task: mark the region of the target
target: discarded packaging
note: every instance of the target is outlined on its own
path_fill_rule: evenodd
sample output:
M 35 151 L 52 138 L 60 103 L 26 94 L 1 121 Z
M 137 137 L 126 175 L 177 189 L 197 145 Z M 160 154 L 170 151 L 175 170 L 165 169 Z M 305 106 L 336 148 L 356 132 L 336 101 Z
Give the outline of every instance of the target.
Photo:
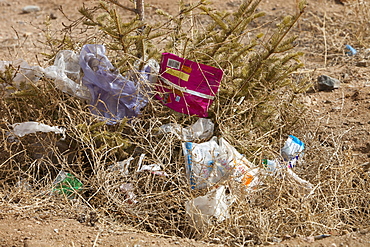
M 290 168 L 294 167 L 296 162 L 301 155 L 304 149 L 304 143 L 296 137 L 292 135 L 289 135 L 288 139 L 286 141 L 284 146 L 281 150 L 281 154 L 284 159 L 284 161 L 288 162 L 288 165 L 286 165 Z
M 187 142 L 183 143 L 183 148 L 186 164 L 186 172 L 192 189 L 202 189 L 210 186 L 220 181 L 228 179 L 230 176 L 235 180 L 242 183 L 248 187 L 251 186 L 255 186 L 259 179 L 254 180 L 256 174 L 259 170 L 255 166 L 233 148 L 224 138 L 220 138 L 217 143 L 217 137 L 213 137 L 210 141 L 198 144 L 191 142 Z
M 281 154 L 283 158 L 283 160 L 276 159 L 274 160 L 262 159 L 262 163 L 264 166 L 266 172 L 271 175 L 278 175 L 280 176 L 285 175 L 285 178 L 290 178 L 297 182 L 301 186 L 311 191 L 313 189 L 313 185 L 309 182 L 305 180 L 300 178 L 291 168 L 295 167 L 296 162 L 300 160 L 303 153 L 304 147 L 304 143 L 296 137 L 290 134 L 284 146 L 281 150 Z M 286 171 L 283 175 L 282 171 Z
M 130 78 L 122 76 L 118 71 L 111 63 L 105 55 L 105 46 L 94 44 L 83 45 L 81 50 L 79 63 L 84 73 L 83 82 L 89 89 L 91 94 L 91 112 L 97 115 L 113 121 L 122 119 L 126 117 L 129 118 L 137 116 L 142 108 L 147 104 L 148 100 L 147 92 L 149 81 L 149 75 L 155 72 L 152 67 L 145 65 L 144 70 L 135 74 L 135 78 Z
M 83 99 L 90 100 L 90 92 L 86 86 L 82 85 L 81 78 L 81 68 L 79 64 L 79 55 L 74 52 L 70 50 L 61 50 L 56 56 L 54 63 L 54 65 L 50 66 L 45 69 L 45 76 L 49 78 L 54 80 L 55 87 L 60 90 L 73 96 Z
M 36 122 L 24 122 L 22 123 L 16 123 L 12 125 L 14 134 L 20 137 L 22 137 L 28 134 L 39 132 L 53 132 L 57 134 L 62 134 L 64 139 L 65 137 L 65 128 L 62 127 L 52 126 Z
M 316 240 L 319 240 L 324 238 L 331 237 L 331 235 L 329 234 L 321 234 L 323 235 L 318 235 L 314 236 L 315 241 Z
M 190 217 L 190 219 L 194 222 L 197 227 L 201 227 L 206 224 L 210 224 L 212 217 L 216 218 L 219 223 L 229 217 L 229 206 L 231 205 L 232 201 L 227 198 L 226 191 L 226 186 L 221 186 L 209 192 L 204 196 L 198 197 L 185 203 L 185 208 L 186 212 Z
M 190 115 L 196 115 L 200 117 L 208 117 L 208 110 L 214 99 L 217 93 L 223 73 L 221 69 L 198 63 L 182 58 L 170 53 L 163 53 L 160 68 L 160 77 L 157 87 L 158 93 L 155 97 L 165 105 L 178 112 Z
M 214 126 L 213 122 L 209 119 L 203 118 L 199 118 L 194 124 L 184 129 L 181 125 L 172 123 L 163 125 L 160 128 L 162 133 L 172 133 L 180 139 L 180 140 L 185 141 L 205 140 L 209 138 L 213 135 L 214 127 Z
M 60 193 L 69 197 L 73 196 L 76 192 L 81 190 L 83 185 L 82 182 L 73 175 L 69 173 L 63 172 L 65 171 L 60 171 L 55 180 L 53 184 L 55 185 L 54 187 L 54 191 L 56 191 Z
M 355 49 L 351 46 L 347 44 L 346 46 L 345 44 L 345 46 L 348 51 L 346 51 L 346 54 L 350 56 L 355 55 L 357 54 L 357 50 Z
M 263 159 L 264 169 L 257 167 L 250 162 L 223 138 L 219 138 L 217 143 L 217 137 L 213 137 L 210 141 L 198 144 L 191 142 L 187 142 L 183 143 L 183 150 L 185 158 L 186 168 L 186 172 L 190 185 L 192 189 L 203 189 L 228 179 L 232 179 L 246 186 L 247 190 L 253 189 L 262 184 L 262 177 L 266 175 L 284 176 L 295 181 L 301 186 L 311 191 L 313 188 L 312 184 L 296 175 L 292 169 L 302 154 L 304 147 L 304 143 L 300 141 L 297 137 L 290 135 L 281 151 L 283 160 L 278 159 L 274 160 Z

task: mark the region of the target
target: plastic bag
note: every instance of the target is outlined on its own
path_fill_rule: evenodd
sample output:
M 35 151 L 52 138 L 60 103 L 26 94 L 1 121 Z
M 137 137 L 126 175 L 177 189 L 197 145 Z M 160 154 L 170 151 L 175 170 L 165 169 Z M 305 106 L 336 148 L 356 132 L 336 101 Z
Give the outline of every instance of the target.
M 0 61 L 0 71 L 5 71 L 6 67 L 11 66 L 15 69 L 16 69 L 16 73 L 14 78 L 13 79 L 13 80 L 18 88 L 22 83 L 35 82 L 39 80 L 43 77 L 44 73 L 44 69 L 42 67 L 38 66 L 31 66 L 25 61 L 21 59 L 18 60 L 12 61 Z
M 209 108 L 216 96 L 223 73 L 221 69 L 198 63 L 182 58 L 170 53 L 163 53 L 161 62 L 159 83 L 157 87 L 158 93 L 155 97 L 165 105 L 178 112 L 190 115 L 196 115 L 200 117 L 207 117 Z
M 214 125 L 212 121 L 209 119 L 203 118 L 199 118 L 193 125 L 186 128 L 183 128 L 181 125 L 172 123 L 163 125 L 160 127 L 162 132 L 165 133 L 172 133 L 177 136 L 180 140 L 184 141 L 188 141 L 203 140 L 210 138 L 213 134 L 214 129 Z
M 253 188 L 261 183 L 258 176 L 259 172 L 259 168 L 255 166 L 255 165 L 245 158 L 245 156 L 241 154 L 231 145 L 223 138 L 219 138 L 219 143 L 221 151 L 220 162 L 223 163 L 227 163 L 230 168 L 231 166 L 233 170 L 231 176 L 234 180 L 243 184 L 248 188 Z
M 62 91 L 76 97 L 89 100 L 90 98 L 90 92 L 86 86 L 82 85 L 81 80 L 81 68 L 79 64 L 79 56 L 74 52 L 70 50 L 61 50 L 56 56 L 53 66 L 50 66 L 45 69 L 45 76 L 49 78 L 54 80 L 54 83 L 57 88 Z
M 217 143 L 217 137 L 213 137 L 210 141 L 198 144 L 191 142 L 187 142 L 183 143 L 183 150 L 185 158 L 187 176 L 192 189 L 202 189 L 210 186 L 216 183 L 227 179 L 230 177 L 248 187 L 255 186 L 258 182 L 257 176 L 258 168 L 257 168 L 243 156 L 223 138 L 220 138 Z
M 153 72 L 153 68 L 148 65 L 137 75 L 135 81 L 121 75 L 108 59 L 105 54 L 105 47 L 102 45 L 93 44 L 83 45 L 80 55 L 79 63 L 84 73 L 83 82 L 89 89 L 91 94 L 91 108 L 92 113 L 105 118 L 113 120 L 109 123 L 115 123 L 115 120 L 119 120 L 126 117 L 129 118 L 137 116 L 142 108 L 146 105 L 148 101 L 147 92 L 148 88 L 144 85 L 149 83 L 149 75 Z
M 211 218 L 215 217 L 219 223 L 220 222 L 230 217 L 228 209 L 232 202 L 228 198 L 226 194 L 226 190 L 225 186 L 221 186 L 216 189 L 209 192 L 204 196 L 198 197 L 185 203 L 185 208 L 186 212 L 190 217 L 198 228 L 200 228 L 206 224 L 211 224 Z
M 64 139 L 65 137 L 65 128 L 62 127 L 52 126 L 36 122 L 24 122 L 22 123 L 16 123 L 12 125 L 14 134 L 20 137 L 22 137 L 25 135 L 38 132 L 53 132 L 57 134 L 62 134 Z

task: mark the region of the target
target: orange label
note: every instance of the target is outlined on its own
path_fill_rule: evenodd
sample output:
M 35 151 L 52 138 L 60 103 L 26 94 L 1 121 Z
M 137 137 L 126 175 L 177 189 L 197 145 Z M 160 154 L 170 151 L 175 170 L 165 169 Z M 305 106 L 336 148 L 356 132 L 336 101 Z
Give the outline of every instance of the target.
M 187 66 L 183 65 L 181 69 L 183 71 L 190 74 L 192 72 L 192 68 Z
M 248 173 L 243 177 L 242 182 L 245 186 L 248 186 L 252 181 L 254 177 L 250 174 Z
M 174 92 L 176 95 L 183 96 L 183 92 L 177 89 L 174 89 Z

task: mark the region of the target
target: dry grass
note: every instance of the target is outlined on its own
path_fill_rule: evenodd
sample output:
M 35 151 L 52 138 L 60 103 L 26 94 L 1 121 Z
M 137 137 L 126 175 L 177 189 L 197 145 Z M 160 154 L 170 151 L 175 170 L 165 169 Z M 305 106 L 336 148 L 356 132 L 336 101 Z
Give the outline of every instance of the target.
M 235 199 L 230 209 L 230 218 L 197 229 L 185 212 L 185 202 L 200 195 L 204 195 L 207 191 L 192 191 L 185 176 L 184 158 L 182 154 L 181 143 L 174 135 L 158 134 L 159 126 L 168 123 L 178 123 L 186 127 L 195 122 L 196 118 L 178 114 L 164 107 L 157 101 L 151 100 L 139 119 L 111 126 L 100 123 L 89 113 L 86 102 L 80 101 L 55 89 L 51 81 L 44 79 L 36 83 L 30 82 L 31 88 L 28 95 L 22 95 L 2 96 L 0 102 L 1 126 L 0 165 L 0 191 L 2 207 L 14 213 L 21 211 L 37 214 L 40 208 L 60 213 L 72 213 L 72 217 L 95 212 L 102 223 L 107 221 L 127 225 L 138 231 L 147 231 L 159 234 L 201 239 L 236 246 L 260 244 L 285 235 L 314 235 L 333 232 L 352 231 L 369 225 L 370 219 L 369 209 L 370 189 L 368 185 L 369 169 L 355 163 L 350 149 L 344 148 L 343 133 L 327 132 L 321 133 L 319 123 L 309 111 L 303 114 L 303 105 L 291 103 L 302 95 L 296 94 L 292 83 L 290 90 L 274 91 L 280 96 L 263 106 L 265 111 L 274 109 L 274 118 L 259 119 L 256 114 L 260 109 L 247 100 L 238 105 L 240 98 L 231 98 L 227 101 L 215 101 L 212 118 L 216 125 L 215 135 L 223 136 L 251 161 L 259 166 L 262 158 L 273 158 L 285 140 L 286 134 L 296 134 L 307 146 L 303 162 L 295 168 L 295 173 L 314 184 L 314 190 L 309 194 L 292 181 L 279 177 L 265 177 L 263 186 L 248 194 L 240 184 L 230 181 L 224 182 Z M 327 13 L 306 13 L 307 20 L 293 31 L 303 30 L 307 35 L 298 40 L 299 47 L 306 46 L 307 51 L 306 56 L 325 60 L 325 65 L 340 63 L 343 45 L 347 43 L 360 45 L 364 48 L 369 45 L 369 27 L 365 24 L 369 19 L 369 8 L 359 1 L 349 6 L 347 11 L 357 18 L 339 21 Z M 31 134 L 21 138 L 12 138 L 10 124 L 24 121 L 38 121 L 51 125 L 64 126 L 67 130 L 67 137 L 64 141 L 52 133 Z M 53 181 L 60 170 L 71 172 L 84 184 L 83 189 L 72 199 L 51 192 Z M 140 154 L 146 154 L 142 164 L 160 164 L 169 176 L 165 177 L 143 172 L 136 172 Z M 108 167 L 131 156 L 135 158 L 130 163 L 128 175 Z M 122 184 L 133 184 L 136 204 L 120 188 Z M 269 121 L 269 125 L 263 126 L 264 121 Z M 90 220 L 90 224 L 95 224 L 95 220 Z

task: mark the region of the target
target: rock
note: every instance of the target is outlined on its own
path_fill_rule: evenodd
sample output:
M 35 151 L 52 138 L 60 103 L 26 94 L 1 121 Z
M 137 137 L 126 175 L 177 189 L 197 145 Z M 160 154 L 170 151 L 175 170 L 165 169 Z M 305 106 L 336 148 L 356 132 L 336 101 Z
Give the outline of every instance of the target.
M 320 76 L 319 76 L 317 80 L 318 80 L 318 89 L 321 91 L 331 91 L 340 87 L 340 83 L 342 83 L 337 79 L 333 78 L 326 75 L 322 75 Z
M 53 13 L 50 14 L 50 19 L 54 20 L 57 19 L 57 16 Z
M 28 13 L 37 12 L 41 10 L 39 6 L 35 5 L 27 5 L 29 6 L 25 6 L 22 10 L 22 13 Z

